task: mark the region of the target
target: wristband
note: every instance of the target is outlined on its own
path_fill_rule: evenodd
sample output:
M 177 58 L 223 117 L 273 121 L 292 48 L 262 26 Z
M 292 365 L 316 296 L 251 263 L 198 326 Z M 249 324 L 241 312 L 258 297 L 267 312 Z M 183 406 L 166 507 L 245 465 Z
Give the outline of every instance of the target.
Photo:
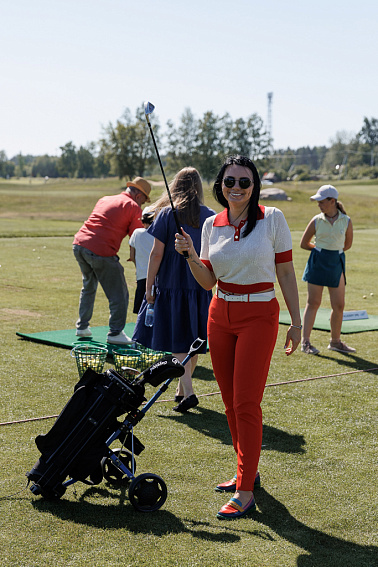
M 290 327 L 299 329 L 300 331 L 302 329 L 302 325 L 298 326 L 291 324 Z

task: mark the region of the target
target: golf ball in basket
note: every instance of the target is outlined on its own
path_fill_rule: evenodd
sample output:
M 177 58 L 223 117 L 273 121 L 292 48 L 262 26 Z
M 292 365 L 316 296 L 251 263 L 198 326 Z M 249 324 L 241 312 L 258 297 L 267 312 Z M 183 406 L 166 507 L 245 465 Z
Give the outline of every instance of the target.
M 83 359 L 83 366 L 85 367 L 89 367 L 96 366 L 99 362 L 99 358 L 95 356 L 88 356 L 90 357 L 86 357 L 84 361 Z

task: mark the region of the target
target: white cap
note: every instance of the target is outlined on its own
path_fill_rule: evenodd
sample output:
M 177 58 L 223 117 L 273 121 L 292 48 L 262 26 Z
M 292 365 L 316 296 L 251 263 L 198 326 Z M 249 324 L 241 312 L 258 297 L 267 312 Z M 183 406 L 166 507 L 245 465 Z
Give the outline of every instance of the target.
M 338 196 L 338 192 L 334 186 L 330 185 L 322 185 L 318 190 L 316 194 L 310 197 L 311 200 L 320 201 L 321 201 L 327 198 L 332 198 L 337 200 Z
M 143 223 L 151 224 L 153 220 L 154 215 L 154 211 L 152 207 L 145 207 L 142 212 L 141 219 Z

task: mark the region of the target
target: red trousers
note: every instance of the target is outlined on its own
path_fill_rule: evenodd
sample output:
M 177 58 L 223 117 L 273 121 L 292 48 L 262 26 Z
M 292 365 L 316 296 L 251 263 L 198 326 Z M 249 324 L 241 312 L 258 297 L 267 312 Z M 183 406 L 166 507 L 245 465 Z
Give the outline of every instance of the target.
M 223 401 L 234 448 L 237 454 L 237 490 L 252 491 L 260 455 L 262 440 L 262 416 L 261 403 L 274 347 L 276 342 L 278 330 L 279 306 L 275 298 L 267 302 L 227 302 L 213 295 L 209 310 L 208 327 L 208 340 L 214 373 L 220 389 Z

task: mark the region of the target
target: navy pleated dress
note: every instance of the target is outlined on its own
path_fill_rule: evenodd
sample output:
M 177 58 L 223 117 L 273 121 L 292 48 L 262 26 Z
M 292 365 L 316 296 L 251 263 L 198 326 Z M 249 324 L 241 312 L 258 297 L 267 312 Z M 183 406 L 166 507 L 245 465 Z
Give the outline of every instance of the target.
M 190 270 L 186 259 L 175 250 L 174 245 L 177 230 L 172 211 L 169 206 L 161 210 L 153 223 L 149 228 L 148 232 L 165 244 L 164 253 L 155 282 L 155 296 L 154 323 L 152 327 L 147 327 L 144 323 L 147 304 L 145 296 L 138 314 L 133 336 L 133 340 L 145 346 L 154 350 L 178 353 L 186 353 L 196 338 L 207 339 L 207 322 L 209 305 L 212 297 L 212 292 L 204 290 L 196 281 Z M 207 218 L 214 215 L 214 211 L 201 204 L 200 211 L 200 228 L 194 228 L 182 223 L 182 228 L 191 236 L 196 252 L 200 254 L 202 225 Z M 206 353 L 206 342 L 199 352 Z

